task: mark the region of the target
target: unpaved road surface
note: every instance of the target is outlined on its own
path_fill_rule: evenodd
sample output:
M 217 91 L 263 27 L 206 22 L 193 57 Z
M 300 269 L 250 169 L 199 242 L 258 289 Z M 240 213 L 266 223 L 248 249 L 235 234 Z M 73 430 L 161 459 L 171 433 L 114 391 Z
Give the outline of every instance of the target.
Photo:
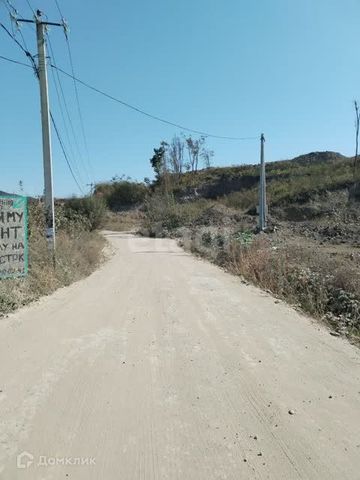
M 183 252 L 173 241 L 135 238 L 125 234 L 108 233 L 108 237 L 114 249 L 112 259 L 90 277 L 0 321 L 0 479 L 24 479 L 127 480 L 298 479 L 360 479 L 360 374 L 358 350 L 271 297 L 210 265 Z

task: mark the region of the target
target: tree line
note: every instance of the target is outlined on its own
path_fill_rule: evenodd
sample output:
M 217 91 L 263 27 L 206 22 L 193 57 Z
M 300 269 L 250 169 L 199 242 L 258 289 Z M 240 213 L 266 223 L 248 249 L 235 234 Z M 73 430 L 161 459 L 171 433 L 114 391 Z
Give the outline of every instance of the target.
M 155 174 L 156 181 L 158 181 L 167 174 L 172 174 L 179 177 L 186 172 L 196 173 L 202 164 L 203 168 L 210 168 L 214 152 L 206 147 L 206 138 L 202 136 L 198 138 L 194 138 L 191 136 L 180 135 L 182 136 L 175 135 L 169 143 L 165 141 L 161 141 L 159 148 L 154 148 L 154 155 L 151 157 L 150 162 Z

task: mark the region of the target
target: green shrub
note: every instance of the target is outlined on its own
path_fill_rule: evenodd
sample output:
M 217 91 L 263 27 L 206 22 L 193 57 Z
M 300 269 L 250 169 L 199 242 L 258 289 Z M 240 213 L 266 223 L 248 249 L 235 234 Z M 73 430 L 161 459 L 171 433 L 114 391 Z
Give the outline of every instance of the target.
M 258 201 L 258 188 L 251 188 L 253 189 L 244 190 L 237 192 L 233 192 L 219 199 L 219 201 L 229 208 L 233 208 L 245 211 L 247 210 L 256 208 Z
M 208 247 L 211 246 L 212 242 L 212 236 L 210 232 L 204 232 L 202 235 L 202 241 L 203 245 Z
M 124 180 L 107 183 L 98 184 L 95 191 L 97 196 L 102 196 L 110 210 L 120 210 L 125 207 L 133 206 L 143 202 L 148 192 L 148 187 L 143 183 Z
M 103 199 L 95 196 L 90 197 L 76 198 L 69 199 L 65 204 L 65 215 L 69 221 L 79 219 L 79 216 L 83 217 L 83 221 L 87 222 L 89 231 L 95 230 L 101 226 L 106 210 L 106 205 Z
M 234 233 L 234 239 L 240 243 L 241 245 L 246 246 L 251 245 L 254 239 L 254 235 L 252 232 L 248 231 L 239 231 Z

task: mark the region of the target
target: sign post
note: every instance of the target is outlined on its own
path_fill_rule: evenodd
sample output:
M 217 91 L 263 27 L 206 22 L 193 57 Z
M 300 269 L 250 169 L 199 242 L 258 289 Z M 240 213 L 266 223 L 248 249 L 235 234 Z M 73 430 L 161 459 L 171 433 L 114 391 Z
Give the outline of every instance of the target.
M 27 198 L 15 195 L 7 195 L 5 196 L 0 196 L 0 279 L 8 278 L 23 277 L 27 275 L 28 271 L 28 225 L 27 202 Z

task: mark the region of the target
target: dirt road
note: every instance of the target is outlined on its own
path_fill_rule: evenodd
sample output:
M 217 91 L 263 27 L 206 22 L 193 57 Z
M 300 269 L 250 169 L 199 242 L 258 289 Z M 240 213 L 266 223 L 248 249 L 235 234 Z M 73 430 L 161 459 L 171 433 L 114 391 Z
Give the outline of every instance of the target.
M 296 479 L 360 479 L 360 358 L 358 350 L 271 297 L 212 266 L 185 253 L 173 241 L 136 238 L 123 234 L 108 234 L 114 250 L 111 260 L 90 277 L 36 304 L 0 321 L 0 479 L 24 479 L 129 480 Z

